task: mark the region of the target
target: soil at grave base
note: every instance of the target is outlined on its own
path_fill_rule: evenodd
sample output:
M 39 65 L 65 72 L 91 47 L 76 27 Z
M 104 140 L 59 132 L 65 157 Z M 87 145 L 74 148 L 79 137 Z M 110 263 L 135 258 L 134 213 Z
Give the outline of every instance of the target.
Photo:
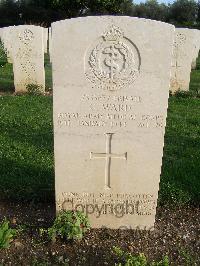
M 52 224 L 54 217 L 55 210 L 53 205 L 31 205 L 1 202 L 0 205 L 0 221 L 6 216 L 11 222 L 13 227 L 23 225 L 24 231 L 12 243 L 10 248 L 6 250 L 0 250 L 0 265 L 68 265 L 67 262 L 71 265 L 114 265 L 118 261 L 116 255 L 112 252 L 113 246 L 117 246 L 133 254 L 143 253 L 151 260 L 159 260 L 167 253 L 171 261 L 175 265 L 200 265 L 200 209 L 196 207 L 173 208 L 167 207 L 158 208 L 155 228 L 154 232 L 137 232 L 133 230 L 124 230 L 94 229 L 89 231 L 84 239 L 80 241 L 68 242 L 59 241 L 55 243 L 50 242 L 40 236 L 39 232 L 39 228 L 47 228 Z M 193 261 L 187 264 L 180 250 L 188 252 Z

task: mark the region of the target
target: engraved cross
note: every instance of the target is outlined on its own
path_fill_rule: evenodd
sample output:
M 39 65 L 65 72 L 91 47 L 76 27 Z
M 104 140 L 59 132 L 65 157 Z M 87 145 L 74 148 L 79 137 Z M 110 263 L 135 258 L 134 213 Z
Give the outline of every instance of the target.
M 178 61 L 179 60 L 176 60 L 175 67 L 178 68 L 183 66 L 179 66 Z
M 110 179 L 111 173 L 110 175 L 111 169 L 111 160 L 112 158 L 121 159 L 127 160 L 127 152 L 123 154 L 116 154 L 111 152 L 111 144 L 113 133 L 106 133 L 106 152 L 104 153 L 97 153 L 91 152 L 90 154 L 90 158 L 93 159 L 104 159 L 106 160 L 105 169 L 105 189 L 109 189 L 111 188 L 110 183 Z

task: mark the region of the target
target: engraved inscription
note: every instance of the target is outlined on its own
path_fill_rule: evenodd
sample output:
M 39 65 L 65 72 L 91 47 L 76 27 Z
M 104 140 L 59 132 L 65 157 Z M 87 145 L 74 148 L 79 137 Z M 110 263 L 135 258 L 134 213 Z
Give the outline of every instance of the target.
M 174 46 L 177 47 L 184 44 L 186 40 L 186 38 L 185 34 L 181 33 L 176 33 L 175 41 L 174 42 Z
M 75 210 L 79 210 L 86 213 L 88 215 L 93 215 L 97 218 L 99 218 L 103 215 L 113 215 L 118 218 L 120 218 L 126 215 L 147 216 L 154 214 L 156 209 L 156 201 L 155 197 L 151 194 L 142 194 L 112 193 L 93 193 L 85 192 L 81 193 L 73 192 L 63 192 L 61 198 L 57 202 L 59 209 L 67 210 L 71 209 Z
M 26 29 L 21 33 L 19 35 L 19 39 L 23 42 L 25 43 L 28 42 L 32 41 L 34 39 L 34 35 L 32 31 L 30 29 Z
M 101 38 L 92 49 L 89 49 L 85 59 L 85 73 L 87 78 L 93 83 L 100 88 L 112 91 L 120 89 L 124 86 L 133 83 L 139 74 L 140 66 L 140 56 L 138 50 L 134 44 L 128 39 L 124 35 L 123 31 L 119 28 L 113 25 L 103 34 Z
M 90 158 L 93 159 L 104 159 L 106 160 L 105 171 L 105 189 L 109 189 L 111 188 L 110 183 L 110 179 L 111 163 L 111 159 L 114 158 L 127 160 L 127 153 L 121 154 L 115 154 L 111 152 L 111 144 L 113 133 L 106 133 L 106 152 L 104 153 L 97 153 L 91 152 L 90 154 Z
M 141 97 L 140 96 L 128 95 L 113 95 L 97 94 L 87 95 L 89 94 L 84 94 L 81 99 L 81 101 L 86 102 L 86 101 L 101 102 L 105 102 L 112 101 L 118 103 L 141 103 L 142 101 Z
M 16 57 L 19 64 L 18 67 L 20 67 L 20 72 L 24 72 L 23 78 L 24 79 L 19 82 L 22 84 L 28 85 L 29 84 L 38 84 L 36 76 L 36 69 L 37 67 L 33 59 L 34 58 L 39 57 L 39 53 L 35 50 L 33 43 L 33 41 L 35 37 L 33 32 L 29 29 L 25 29 L 19 33 L 18 37 L 20 41 L 20 46 L 17 52 L 16 51 L 15 59 Z
M 185 34 L 181 33 L 176 33 L 176 35 L 174 43 L 174 47 L 173 52 L 175 59 L 176 63 L 175 61 L 175 65 L 172 65 L 177 68 L 178 67 L 179 67 L 177 62 L 178 58 L 178 52 L 179 46 L 183 45 L 185 43 L 186 39 L 186 38 Z
M 163 115 L 157 114 L 146 114 L 141 111 L 137 111 L 136 105 L 139 107 L 144 100 L 139 96 L 127 95 L 87 95 L 85 94 L 79 98 L 84 111 L 84 105 L 88 106 L 87 107 L 88 111 L 84 112 L 65 112 L 57 114 L 57 123 L 60 128 L 65 127 L 108 127 L 104 131 L 111 130 L 118 128 L 124 128 L 130 126 L 146 129 L 164 129 L 164 119 Z
M 58 120 L 57 121 L 58 126 L 61 127 L 65 126 L 72 127 L 77 127 L 75 126 L 84 127 L 109 127 L 110 129 L 115 128 L 119 128 L 126 127 L 130 125 L 130 123 L 134 126 L 140 128 L 145 128 L 162 129 L 164 126 L 164 117 L 161 115 L 139 114 L 133 113 L 129 114 L 119 113 L 121 114 L 115 113 L 87 113 L 83 114 L 79 113 L 59 113 L 57 116 Z
M 178 64 L 180 63 L 179 56 L 179 52 L 180 46 L 182 46 L 186 41 L 186 35 L 182 33 L 176 33 L 175 41 L 174 41 L 173 58 L 173 62 L 172 66 L 175 70 L 174 71 L 174 77 L 171 78 L 170 83 L 172 85 L 170 85 L 175 91 L 179 89 L 180 87 L 181 81 L 178 77 L 178 69 L 182 67 L 182 66 Z

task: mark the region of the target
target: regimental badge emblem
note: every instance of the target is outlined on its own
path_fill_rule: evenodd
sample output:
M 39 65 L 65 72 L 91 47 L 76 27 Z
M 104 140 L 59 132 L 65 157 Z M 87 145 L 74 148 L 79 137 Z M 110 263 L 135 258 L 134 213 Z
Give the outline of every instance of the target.
M 32 41 L 34 39 L 34 35 L 32 31 L 30 29 L 26 29 L 21 33 L 19 34 L 19 38 L 22 42 L 26 43 Z
M 177 47 L 184 44 L 186 40 L 186 38 L 185 34 L 179 33 L 177 33 L 175 38 L 174 45 L 176 47 Z
M 118 90 L 124 86 L 133 83 L 139 75 L 141 61 L 138 49 L 129 39 L 125 37 L 123 31 L 118 27 L 112 25 L 96 42 L 93 46 L 89 48 L 86 54 L 85 61 L 85 73 L 88 80 L 93 83 L 99 88 L 111 91 Z

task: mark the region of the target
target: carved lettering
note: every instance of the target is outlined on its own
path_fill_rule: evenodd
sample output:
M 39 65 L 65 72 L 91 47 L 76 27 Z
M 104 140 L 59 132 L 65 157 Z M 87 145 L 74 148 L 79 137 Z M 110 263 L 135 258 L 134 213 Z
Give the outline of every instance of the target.
M 80 210 L 89 214 L 95 215 L 98 219 L 102 215 L 110 214 L 114 215 L 119 218 L 126 215 L 145 216 L 151 215 L 155 213 L 156 205 L 156 200 L 153 195 L 149 194 L 130 194 L 122 193 L 124 194 L 106 193 L 85 193 L 87 192 L 79 193 L 65 192 L 60 200 L 57 202 L 61 210 L 62 209 L 75 209 Z

